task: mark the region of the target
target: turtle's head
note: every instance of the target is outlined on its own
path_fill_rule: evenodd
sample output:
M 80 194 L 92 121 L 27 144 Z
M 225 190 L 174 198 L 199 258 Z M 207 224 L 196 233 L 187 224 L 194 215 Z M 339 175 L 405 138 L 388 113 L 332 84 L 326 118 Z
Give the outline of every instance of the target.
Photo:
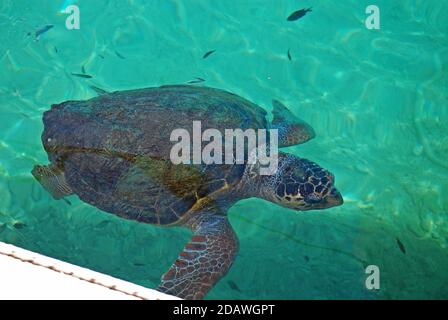
M 290 154 L 283 153 L 279 153 L 278 171 L 273 176 L 262 176 L 261 179 L 263 194 L 265 198 L 281 206 L 301 211 L 307 210 L 324 209 L 343 204 L 343 199 L 341 195 L 334 185 L 335 179 L 333 174 L 314 163 L 308 160 L 300 158 Z

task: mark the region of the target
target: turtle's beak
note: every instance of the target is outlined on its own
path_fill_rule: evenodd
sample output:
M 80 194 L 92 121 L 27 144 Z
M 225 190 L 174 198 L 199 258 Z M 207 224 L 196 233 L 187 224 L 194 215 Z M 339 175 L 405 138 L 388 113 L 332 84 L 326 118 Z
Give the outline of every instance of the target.
M 339 191 L 335 188 L 333 187 L 330 192 L 325 198 L 327 206 L 328 207 L 338 206 L 343 204 L 343 198 Z

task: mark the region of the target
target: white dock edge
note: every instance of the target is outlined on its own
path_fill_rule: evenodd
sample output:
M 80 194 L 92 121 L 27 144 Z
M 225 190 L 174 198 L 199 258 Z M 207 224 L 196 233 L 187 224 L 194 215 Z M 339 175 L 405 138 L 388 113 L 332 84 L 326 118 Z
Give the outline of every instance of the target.
M 4 243 L 0 241 L 0 299 L 55 299 L 59 300 L 70 299 L 76 299 L 139 300 L 176 300 L 180 298 L 172 296 L 103 274 L 29 251 Z

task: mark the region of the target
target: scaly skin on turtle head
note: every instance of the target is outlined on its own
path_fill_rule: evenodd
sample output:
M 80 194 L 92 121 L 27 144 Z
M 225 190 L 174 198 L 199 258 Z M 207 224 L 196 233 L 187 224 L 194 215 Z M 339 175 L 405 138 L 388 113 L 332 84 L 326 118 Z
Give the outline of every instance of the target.
M 300 158 L 294 155 L 285 153 L 279 153 L 278 161 L 278 168 L 275 174 L 268 176 L 253 175 L 259 168 L 256 166 L 250 166 L 245 174 L 244 183 L 249 195 L 265 199 L 281 206 L 300 211 L 322 209 L 338 206 L 343 204 L 343 199 L 341 195 L 334 185 L 335 179 L 333 174 L 314 163 L 306 159 Z

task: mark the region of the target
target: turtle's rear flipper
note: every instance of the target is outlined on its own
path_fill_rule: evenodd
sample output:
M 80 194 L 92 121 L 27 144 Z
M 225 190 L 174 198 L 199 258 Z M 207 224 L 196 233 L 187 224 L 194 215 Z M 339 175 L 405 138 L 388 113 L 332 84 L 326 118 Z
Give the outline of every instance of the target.
M 73 194 L 72 190 L 67 183 L 65 177 L 64 172 L 57 167 L 53 165 L 43 166 L 45 165 L 35 165 L 32 171 L 33 175 L 48 192 L 56 199 L 61 199 L 66 196 Z
M 234 232 L 226 217 L 211 213 L 199 213 L 188 223 L 194 234 L 190 241 L 185 247 L 169 270 L 162 276 L 162 281 L 157 290 L 169 294 L 185 299 L 202 299 L 205 295 L 221 277 L 225 275 L 234 261 L 238 248 L 238 241 Z
M 272 128 L 278 130 L 278 135 L 279 139 L 278 143 L 279 147 L 285 147 L 300 144 L 305 142 L 315 137 L 315 133 L 311 126 L 304 121 L 295 116 L 289 109 L 280 102 L 276 100 L 272 100 L 273 108 L 273 115 Z

